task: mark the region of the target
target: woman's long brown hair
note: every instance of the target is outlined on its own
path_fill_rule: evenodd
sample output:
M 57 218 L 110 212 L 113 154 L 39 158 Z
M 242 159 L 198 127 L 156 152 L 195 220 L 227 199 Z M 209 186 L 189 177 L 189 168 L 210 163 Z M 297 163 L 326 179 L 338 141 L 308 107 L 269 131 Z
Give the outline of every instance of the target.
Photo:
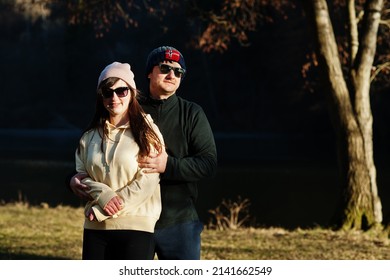
M 140 105 L 136 97 L 137 93 L 137 90 L 132 88 L 128 85 L 131 95 L 128 111 L 130 123 L 130 128 L 135 140 L 139 147 L 139 156 L 147 156 L 150 152 L 151 145 L 155 147 L 158 152 L 161 152 L 163 144 L 158 136 L 151 126 L 146 118 L 146 114 Z M 102 139 L 108 137 L 104 122 L 109 119 L 109 112 L 104 107 L 103 102 L 102 91 L 110 88 L 120 79 L 115 77 L 110 77 L 101 82 L 97 91 L 97 95 L 95 113 L 90 123 L 84 131 L 85 132 L 96 128 L 99 132 L 103 131 Z M 103 152 L 103 140 L 101 146 Z

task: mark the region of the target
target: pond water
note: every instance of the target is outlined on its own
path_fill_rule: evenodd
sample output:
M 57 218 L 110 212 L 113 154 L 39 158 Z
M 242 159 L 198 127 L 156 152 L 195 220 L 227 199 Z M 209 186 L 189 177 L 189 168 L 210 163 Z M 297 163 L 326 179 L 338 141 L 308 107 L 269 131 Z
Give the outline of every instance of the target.
M 253 221 L 257 225 L 293 227 L 298 226 L 304 227 L 317 224 L 322 225 L 327 224 L 332 217 L 338 199 L 337 176 L 335 168 L 328 166 L 320 166 L 297 164 L 286 166 L 279 165 L 253 166 L 226 165 L 218 168 L 217 176 L 211 179 L 204 180 L 199 183 L 199 192 L 198 209 L 204 222 L 208 222 L 211 217 L 207 210 L 216 208 L 224 198 L 236 201 L 239 196 L 249 199 L 251 204 L 249 208 Z M 45 202 L 53 206 L 61 204 L 76 206 L 83 205 L 82 201 L 78 200 L 67 188 L 65 183 L 66 177 L 74 168 L 73 162 L 48 160 L 0 160 L 0 167 L 3 179 L 0 190 L 0 200 L 8 202 L 13 201 L 23 200 L 35 205 Z

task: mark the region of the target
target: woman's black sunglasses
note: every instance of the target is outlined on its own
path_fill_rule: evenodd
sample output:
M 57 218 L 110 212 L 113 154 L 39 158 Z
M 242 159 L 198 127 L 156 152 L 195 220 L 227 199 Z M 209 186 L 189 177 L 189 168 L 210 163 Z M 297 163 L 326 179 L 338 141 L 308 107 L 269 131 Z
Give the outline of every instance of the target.
M 127 87 L 119 87 L 115 89 L 106 89 L 102 90 L 102 96 L 105 98 L 112 98 L 114 93 L 114 91 L 117 96 L 117 97 L 122 98 L 126 97 L 128 94 L 129 88 Z

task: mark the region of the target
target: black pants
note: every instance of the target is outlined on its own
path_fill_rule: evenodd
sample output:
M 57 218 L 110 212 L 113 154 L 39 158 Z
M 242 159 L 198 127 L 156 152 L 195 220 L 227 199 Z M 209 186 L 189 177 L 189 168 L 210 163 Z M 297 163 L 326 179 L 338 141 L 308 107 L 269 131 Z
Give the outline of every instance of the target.
M 85 260 L 150 260 L 154 259 L 154 247 L 153 234 L 148 232 L 129 230 L 96 230 L 84 229 L 82 259 Z

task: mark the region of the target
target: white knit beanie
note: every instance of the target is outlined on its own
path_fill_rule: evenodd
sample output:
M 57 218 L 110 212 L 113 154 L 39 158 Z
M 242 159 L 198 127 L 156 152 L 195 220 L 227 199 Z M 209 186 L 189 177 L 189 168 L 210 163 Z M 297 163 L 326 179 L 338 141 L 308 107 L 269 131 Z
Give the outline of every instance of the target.
M 107 65 L 101 73 L 98 79 L 98 88 L 100 84 L 103 80 L 104 80 L 111 77 L 116 77 L 121 79 L 127 83 L 128 85 L 134 89 L 136 89 L 136 85 L 134 79 L 134 74 L 131 70 L 131 66 L 127 63 L 113 62 L 114 63 Z

